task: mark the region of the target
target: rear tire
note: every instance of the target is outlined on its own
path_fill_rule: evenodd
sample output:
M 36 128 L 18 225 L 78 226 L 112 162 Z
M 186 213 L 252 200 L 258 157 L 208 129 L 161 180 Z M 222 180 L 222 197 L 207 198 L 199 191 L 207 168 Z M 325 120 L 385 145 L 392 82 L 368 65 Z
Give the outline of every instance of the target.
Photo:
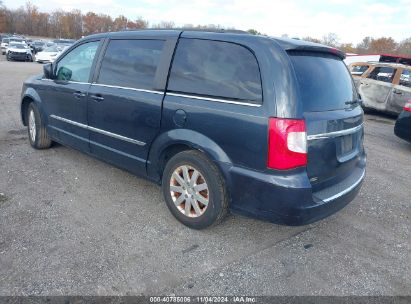
M 162 187 L 165 200 L 168 207 L 171 212 L 180 222 L 189 227 L 195 229 L 203 229 L 219 223 L 223 220 L 228 211 L 228 195 L 226 190 L 224 178 L 214 163 L 210 160 L 202 153 L 198 151 L 191 150 L 181 152 L 172 157 L 167 163 L 164 170 L 162 180 Z
M 45 127 L 43 122 L 39 111 L 35 103 L 31 102 L 28 107 L 26 117 L 28 130 L 29 140 L 32 147 L 36 149 L 46 149 L 51 146 L 52 142 Z

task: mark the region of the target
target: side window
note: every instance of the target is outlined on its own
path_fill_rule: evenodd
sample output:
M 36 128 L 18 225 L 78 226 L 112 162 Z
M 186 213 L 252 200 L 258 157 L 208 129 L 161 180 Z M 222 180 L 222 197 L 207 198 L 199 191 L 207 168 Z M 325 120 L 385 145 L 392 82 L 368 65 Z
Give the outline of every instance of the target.
M 111 85 L 141 89 L 152 89 L 157 69 L 165 41 L 157 40 L 111 40 L 105 53 L 98 78 L 97 83 L 102 84 Z
M 237 44 L 224 42 L 194 39 L 180 39 L 171 70 L 168 88 L 169 91 L 193 94 L 221 98 L 226 98 L 258 103 L 262 103 L 262 91 L 260 73 L 257 61 L 254 55 L 246 48 Z
M 57 80 L 84 82 L 89 82 L 90 70 L 100 41 L 95 41 L 82 44 L 72 50 L 67 54 L 58 62 L 56 70 L 57 72 Z
M 411 88 L 411 80 L 410 78 L 411 74 L 411 70 L 406 70 L 404 69 L 401 74 L 400 79 L 399 85 L 406 86 Z
M 364 74 L 364 72 L 370 67 L 367 65 L 352 65 L 350 69 L 351 74 L 355 76 L 360 76 Z
M 389 67 L 375 67 L 374 69 L 368 76 L 369 79 L 372 79 L 385 82 L 391 83 L 396 72 L 396 69 Z

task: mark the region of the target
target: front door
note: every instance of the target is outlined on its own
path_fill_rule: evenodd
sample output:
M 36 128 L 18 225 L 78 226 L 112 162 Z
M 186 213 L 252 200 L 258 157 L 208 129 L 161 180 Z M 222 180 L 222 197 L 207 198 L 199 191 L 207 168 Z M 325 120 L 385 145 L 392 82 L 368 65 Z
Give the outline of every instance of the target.
M 82 44 L 73 49 L 58 61 L 55 66 L 56 78 L 53 80 L 47 80 L 46 90 L 43 91 L 43 96 L 41 96 L 45 111 L 48 116 L 48 128 L 52 137 L 64 144 L 85 151 L 89 151 L 89 133 L 87 123 L 87 94 L 90 87 L 90 78 L 94 60 L 100 41 L 90 41 Z
M 90 89 L 88 99 L 88 118 L 90 134 L 90 148 L 92 153 L 102 158 L 136 174 L 146 175 L 146 161 L 151 143 L 159 131 L 161 119 L 161 110 L 164 90 L 154 90 L 154 85 L 164 44 L 164 40 L 148 40 L 114 39 L 109 42 L 102 61 L 99 73 Z

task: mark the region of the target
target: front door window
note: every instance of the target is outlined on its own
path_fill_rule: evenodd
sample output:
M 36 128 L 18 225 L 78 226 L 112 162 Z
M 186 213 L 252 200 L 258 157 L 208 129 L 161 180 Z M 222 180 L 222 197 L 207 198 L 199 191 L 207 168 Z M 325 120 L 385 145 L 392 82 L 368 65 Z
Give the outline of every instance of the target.
M 99 43 L 99 41 L 94 41 L 79 45 L 79 46 L 72 50 L 67 54 L 58 62 L 56 70 L 57 74 L 57 80 L 67 81 L 84 82 L 89 82 L 90 73 L 93 62 Z

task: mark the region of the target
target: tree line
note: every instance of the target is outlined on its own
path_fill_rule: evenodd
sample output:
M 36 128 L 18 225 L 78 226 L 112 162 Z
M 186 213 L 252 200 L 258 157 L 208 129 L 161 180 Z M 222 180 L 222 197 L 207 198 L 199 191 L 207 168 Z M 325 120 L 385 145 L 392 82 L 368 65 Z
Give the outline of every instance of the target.
M 329 33 L 320 39 L 309 37 L 305 37 L 301 39 L 305 40 L 325 44 L 333 47 L 337 47 L 347 53 L 366 54 L 379 54 L 383 53 L 394 54 L 405 56 L 411 56 L 411 37 L 405 39 L 401 41 L 397 42 L 391 37 L 385 37 L 375 38 L 367 36 L 361 42 L 356 45 L 352 43 L 340 43 L 339 39 L 337 35 L 333 33 Z
M 175 23 L 171 21 L 163 21 L 156 24 L 151 24 L 146 20 L 141 17 L 131 19 L 121 15 L 114 18 L 107 14 L 97 14 L 93 12 L 88 12 L 84 14 L 79 10 L 75 9 L 69 12 L 61 10 L 57 10 L 50 13 L 40 11 L 39 8 L 29 1 L 22 7 L 15 9 L 10 9 L 4 6 L 0 0 L 0 33 L 10 33 L 21 34 L 31 36 L 78 39 L 84 36 L 96 33 L 114 31 L 151 28 L 175 28 Z M 337 35 L 333 33 L 329 33 L 321 38 L 309 37 L 302 37 L 301 39 L 320 43 L 339 48 L 348 53 L 356 53 L 360 54 L 371 53 L 391 53 L 400 55 L 411 56 L 411 37 L 398 42 L 391 37 L 383 37 L 379 38 L 365 37 L 361 42 L 356 45 L 352 43 L 341 43 Z M 219 25 L 210 24 L 208 25 L 201 25 L 185 24 L 182 28 L 215 29 L 230 29 Z M 252 34 L 263 34 L 253 28 L 247 31 Z M 282 37 L 289 37 L 286 34 Z

